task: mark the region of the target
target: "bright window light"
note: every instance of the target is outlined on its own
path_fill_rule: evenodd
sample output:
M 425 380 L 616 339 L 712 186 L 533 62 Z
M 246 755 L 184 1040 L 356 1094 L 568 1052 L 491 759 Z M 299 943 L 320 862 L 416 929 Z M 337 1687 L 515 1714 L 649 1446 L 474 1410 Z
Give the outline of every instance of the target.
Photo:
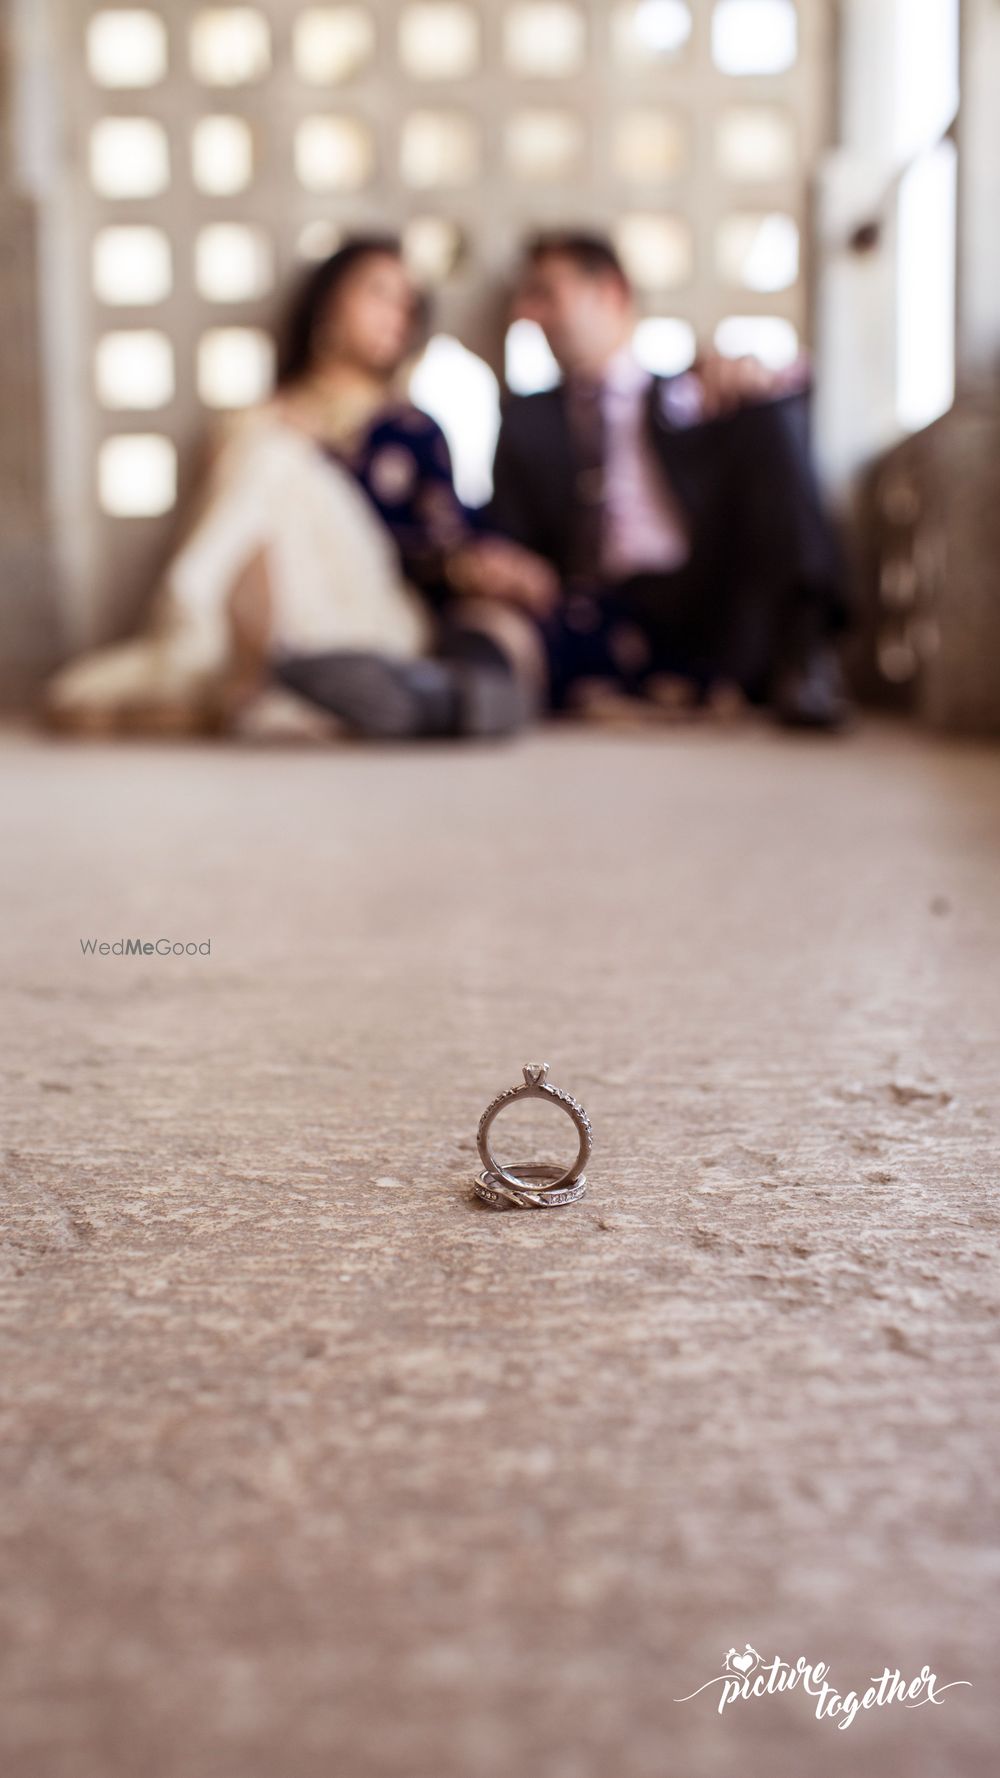
M 510 392 L 519 395 L 538 393 L 555 387 L 561 379 L 560 369 L 538 324 L 525 318 L 512 323 L 507 332 L 505 344 L 505 380 Z
M 900 187 L 898 223 L 897 408 L 900 424 L 913 431 L 929 424 L 953 405 L 955 382 L 956 152 L 949 140 L 918 159 L 905 175 Z
M 161 194 L 170 183 L 170 164 L 168 138 L 163 125 L 149 118 L 117 118 L 103 118 L 91 131 L 90 152 L 91 181 L 96 192 L 110 199 L 142 198 Z
M 191 27 L 191 59 L 194 76 L 206 85 L 226 87 L 248 84 L 264 78 L 271 66 L 271 48 L 270 27 L 265 17 L 253 7 L 234 6 L 208 10 L 196 16 Z
M 167 335 L 157 330 L 137 329 L 108 333 L 99 340 L 95 355 L 95 377 L 98 399 L 104 407 L 114 410 L 154 410 L 169 404 L 175 392 L 174 349 Z
M 209 195 L 226 196 L 245 190 L 252 181 L 254 156 L 252 131 L 246 120 L 235 116 L 205 116 L 196 123 L 192 138 L 192 170 L 195 184 L 200 191 Z
M 555 181 L 570 179 L 578 169 L 584 146 L 584 130 L 582 120 L 570 111 L 533 109 L 517 111 L 508 119 L 505 130 L 505 154 L 510 169 L 518 178 L 529 181 Z
M 694 329 L 688 321 L 672 317 L 646 317 L 638 323 L 633 338 L 633 352 L 639 363 L 653 375 L 666 376 L 678 374 L 690 368 L 696 355 L 696 339 Z
M 296 19 L 293 32 L 293 58 L 296 71 L 302 81 L 315 85 L 332 85 L 351 79 L 360 72 L 372 58 L 376 39 L 374 18 L 369 9 L 358 4 L 308 8 Z
M 439 284 L 452 275 L 460 261 L 463 250 L 463 236 L 457 224 L 447 218 L 435 216 L 413 217 L 406 225 L 403 232 L 404 254 L 410 271 L 419 282 L 427 284 Z
M 626 67 L 645 68 L 661 65 L 678 56 L 690 41 L 692 30 L 691 7 L 682 0 L 622 0 L 612 11 L 611 26 L 613 52 L 617 61 Z
M 108 515 L 119 517 L 152 517 L 168 512 L 176 504 L 177 484 L 177 463 L 175 446 L 168 438 L 153 433 L 112 436 L 103 442 L 98 453 L 98 492 L 101 506 Z
M 564 78 L 577 74 L 584 64 L 586 47 L 586 26 L 582 12 L 567 0 L 519 0 L 507 10 L 504 25 L 504 55 L 511 73 L 522 78 Z
M 781 73 L 793 66 L 797 57 L 797 15 L 793 0 L 717 0 L 712 16 L 712 53 L 716 66 L 724 73 L 736 76 L 762 75 Z
M 686 44 L 691 35 L 692 23 L 690 7 L 681 0 L 639 0 L 631 10 L 630 26 L 637 43 L 646 51 L 656 56 L 675 54 Z
M 686 149 L 685 132 L 682 124 L 676 116 L 662 110 L 644 109 L 628 113 L 619 119 L 613 140 L 613 164 L 618 175 L 629 182 L 639 184 L 659 183 L 675 177 L 683 165 Z
M 673 289 L 687 282 L 693 270 L 693 244 L 689 224 L 680 218 L 652 214 L 640 214 L 624 217 L 617 230 L 617 244 L 628 276 L 638 288 L 652 291 Z
M 718 352 L 728 357 L 754 356 L 772 370 L 787 369 L 799 356 L 799 340 L 795 327 L 783 317 L 767 316 L 730 316 L 723 320 L 715 331 L 714 342 Z
M 718 168 L 729 180 L 745 182 L 766 182 L 792 177 L 797 167 L 797 149 L 794 123 L 789 113 L 775 106 L 729 106 L 718 118 L 715 132 L 716 156 Z
M 195 245 L 195 279 L 199 294 L 211 301 L 228 302 L 249 301 L 267 294 L 272 287 L 274 279 L 274 253 L 270 237 L 261 229 L 241 224 L 212 224 L 199 231 Z
M 96 235 L 93 247 L 92 276 L 95 295 L 103 303 L 116 306 L 151 305 L 163 301 L 170 293 L 172 286 L 172 256 L 169 240 L 161 230 L 146 225 L 104 228 Z
M 369 126 L 359 119 L 339 116 L 306 117 L 298 127 L 295 140 L 295 163 L 300 182 L 306 189 L 316 191 L 356 191 L 366 184 L 374 171 L 375 159 L 374 141 Z
M 720 275 L 729 283 L 764 293 L 787 289 L 797 281 L 799 266 L 799 237 L 797 225 L 791 217 L 781 213 L 763 214 L 740 214 L 727 217 L 720 223 L 717 233 L 717 258 Z
M 404 183 L 417 190 L 470 184 L 478 174 L 480 162 L 480 137 L 477 123 L 471 116 L 458 112 L 419 111 L 411 114 L 404 122 L 401 140 L 401 172 Z
M 451 451 L 456 489 L 461 499 L 470 506 L 479 506 L 489 499 L 492 491 L 492 462 L 500 421 L 499 384 L 490 367 L 451 336 L 437 335 L 431 339 L 413 373 L 409 387 L 413 402 L 436 419 L 445 434 Z
M 272 337 L 261 329 L 233 327 L 208 330 L 202 337 L 198 345 L 197 380 L 199 396 L 205 405 L 218 409 L 234 409 L 243 408 L 264 400 L 271 391 L 274 377 L 275 349 Z
M 477 69 L 480 56 L 480 33 L 479 18 L 472 8 L 458 0 L 421 0 L 404 8 L 399 25 L 399 52 L 403 68 L 412 78 L 432 80 L 452 80 L 466 78 Z
M 95 14 L 89 23 L 87 31 L 87 54 L 89 71 L 95 83 L 106 88 L 142 88 L 151 86 L 163 79 L 167 71 L 168 56 L 166 25 L 155 12 L 138 9 L 109 9 Z

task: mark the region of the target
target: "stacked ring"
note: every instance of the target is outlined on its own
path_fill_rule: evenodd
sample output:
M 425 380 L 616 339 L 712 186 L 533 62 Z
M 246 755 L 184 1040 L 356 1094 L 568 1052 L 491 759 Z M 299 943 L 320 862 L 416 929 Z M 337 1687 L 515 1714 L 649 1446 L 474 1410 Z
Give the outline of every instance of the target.
M 523 1066 L 523 1083 L 498 1094 L 482 1113 L 477 1134 L 477 1146 L 484 1166 L 474 1186 L 475 1195 L 496 1208 L 519 1207 L 555 1207 L 576 1202 L 585 1194 L 587 1183 L 585 1168 L 592 1150 L 592 1128 L 586 1111 L 573 1096 L 548 1084 L 548 1063 Z M 569 1115 L 577 1129 L 579 1140 L 577 1156 L 571 1166 L 564 1170 L 547 1163 L 520 1163 L 505 1166 L 498 1161 L 490 1141 L 491 1124 L 500 1111 L 513 1102 L 527 1097 L 542 1097 L 550 1100 Z

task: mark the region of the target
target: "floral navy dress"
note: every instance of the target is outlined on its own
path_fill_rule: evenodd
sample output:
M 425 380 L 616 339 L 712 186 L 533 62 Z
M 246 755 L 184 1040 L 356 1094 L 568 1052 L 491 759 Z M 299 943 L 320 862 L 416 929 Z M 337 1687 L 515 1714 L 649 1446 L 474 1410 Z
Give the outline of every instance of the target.
M 462 504 L 455 490 L 449 446 L 441 427 L 430 416 L 405 402 L 382 412 L 350 449 L 329 450 L 329 454 L 352 471 L 396 541 L 406 579 L 439 611 L 454 597 L 447 584 L 448 559 L 478 534 L 477 516 Z

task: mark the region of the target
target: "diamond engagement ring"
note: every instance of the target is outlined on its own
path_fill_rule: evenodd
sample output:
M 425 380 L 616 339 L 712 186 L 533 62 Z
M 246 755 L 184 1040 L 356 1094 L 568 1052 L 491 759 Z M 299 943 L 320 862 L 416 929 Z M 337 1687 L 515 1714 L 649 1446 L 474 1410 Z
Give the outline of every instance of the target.
M 485 1109 L 478 1125 L 477 1144 L 484 1170 L 475 1186 L 476 1194 L 490 1203 L 544 1207 L 576 1201 L 586 1190 L 586 1166 L 592 1150 L 592 1130 L 588 1114 L 572 1095 L 547 1083 L 548 1063 L 523 1066 L 523 1083 L 498 1094 Z M 499 1112 L 519 1100 L 534 1097 L 549 1100 L 568 1114 L 577 1129 L 579 1140 L 578 1153 L 572 1165 L 564 1171 L 552 1166 L 534 1163 L 505 1166 L 497 1159 L 490 1141 L 491 1126 Z

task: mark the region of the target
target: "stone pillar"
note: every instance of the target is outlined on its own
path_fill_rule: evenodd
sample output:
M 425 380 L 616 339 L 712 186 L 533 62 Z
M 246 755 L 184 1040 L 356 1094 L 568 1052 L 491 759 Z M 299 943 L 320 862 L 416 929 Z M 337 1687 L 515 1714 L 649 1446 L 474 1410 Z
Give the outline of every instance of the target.
M 6 6 L 0 13 L 0 306 L 5 320 L 0 339 L 0 697 L 7 706 L 27 699 L 59 653 L 54 585 L 53 540 L 46 461 L 43 372 L 40 330 L 38 215 L 23 175 L 22 100 L 16 89 L 19 73 L 19 33 L 25 17 L 18 6 Z
M 887 677 L 908 683 L 913 708 L 931 727 L 958 734 L 1000 734 L 1000 505 L 996 497 L 996 466 L 1000 459 L 1000 404 L 986 395 L 977 401 L 967 395 L 943 419 L 901 444 L 885 458 L 878 471 L 874 502 L 878 549 L 879 605 L 876 649 Z
M 929 610 L 929 629 L 917 687 L 917 706 L 928 723 L 953 732 L 1000 734 L 1000 352 L 1000 3 L 996 0 L 963 0 L 962 99 L 959 126 L 959 209 L 958 396 L 954 410 L 912 443 L 914 478 L 921 495 L 923 542 L 916 561 L 926 564 L 921 592 Z

